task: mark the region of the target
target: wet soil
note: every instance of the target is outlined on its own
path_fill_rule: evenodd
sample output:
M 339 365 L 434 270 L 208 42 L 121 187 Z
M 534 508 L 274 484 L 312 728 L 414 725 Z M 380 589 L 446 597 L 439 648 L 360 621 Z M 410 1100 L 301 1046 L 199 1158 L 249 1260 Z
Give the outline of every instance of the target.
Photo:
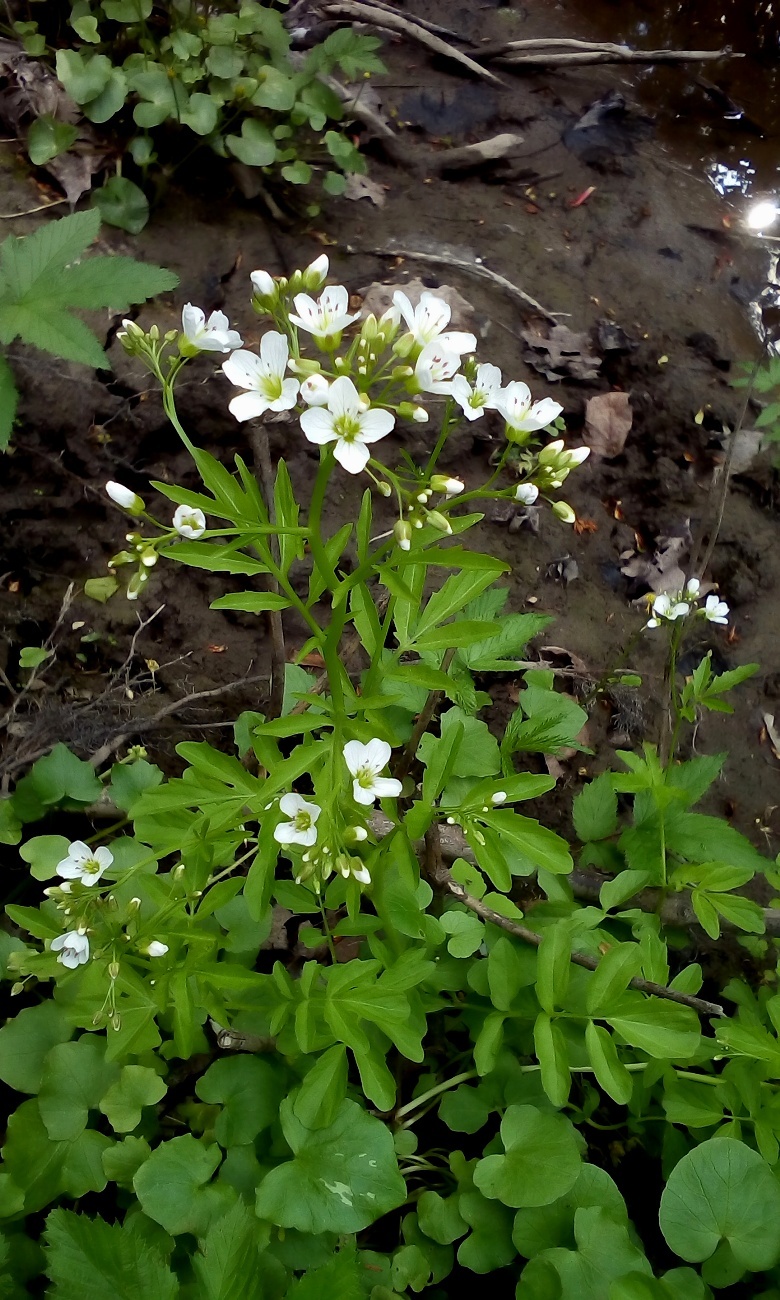
M 407 42 L 387 39 L 388 74 L 372 84 L 397 132 L 405 166 L 365 136 L 371 178 L 382 186 L 385 206 L 331 199 L 315 220 L 284 225 L 206 160 L 182 188 L 170 188 L 147 230 L 136 240 L 104 228 L 104 245 L 169 266 L 182 277 L 178 292 L 138 318 L 173 328 L 184 300 L 225 309 L 253 346 L 259 337 L 248 306 L 248 272 L 259 267 L 283 274 L 327 248 L 333 272 L 353 293 L 375 280 L 454 284 L 474 306 L 481 356 L 564 405 L 570 441 L 580 443 L 586 399 L 615 388 L 629 393 L 634 422 L 622 454 L 610 460 L 591 459 L 569 482 L 581 529 L 566 529 L 542 512 L 526 520 L 498 511 L 489 516 L 479 544 L 512 563 L 510 607 L 550 612 L 557 619 L 545 640 L 576 654 L 597 679 L 615 662 L 643 621 L 643 585 L 620 574 L 620 556 L 637 547 L 649 554 L 659 536 L 702 529 L 714 467 L 724 454 L 717 434 L 735 423 L 741 398 L 730 385 L 740 361 L 758 353 L 749 307 L 769 273 L 766 249 L 735 231 L 732 211 L 707 180 L 698 123 L 686 134 L 646 120 L 659 106 L 644 99 L 646 73 L 622 67 L 502 75 L 500 88 L 476 83 Z M 172 699 L 268 673 L 269 635 L 262 618 L 210 611 L 209 601 L 242 583 L 160 563 L 138 605 L 117 596 L 103 607 L 80 595 L 85 578 L 105 574 L 107 559 L 121 547 L 127 523 L 104 497 L 106 479 L 118 479 L 151 499 L 149 479 L 196 485 L 193 472 L 145 374 L 115 343 L 116 320 L 102 319 L 114 373 L 97 374 L 12 349 L 22 394 L 20 429 L 3 464 L 4 552 L 0 566 L 0 668 L 17 684 L 19 647 L 40 644 L 51 633 L 70 582 L 76 591 L 56 634 L 57 659 L 15 721 L 5 752 L 7 771 L 60 738 L 88 755 L 119 729 L 130 729 Z M 736 717 L 707 716 L 695 735 L 697 751 L 730 750 L 730 762 L 710 804 L 774 855 L 780 826 L 776 760 L 762 737 L 762 714 L 778 709 L 780 670 L 777 653 L 779 560 L 776 475 L 766 455 L 733 479 L 710 574 L 733 611 L 729 630 L 702 625 L 695 650 L 710 649 L 719 668 L 755 660 L 761 672 L 741 690 Z M 413 2 L 403 7 L 481 41 L 565 34 L 587 38 L 610 33 L 613 10 L 607 3 L 583 16 L 574 5 Z M 550 382 L 527 365 L 521 332 L 532 320 L 514 299 L 475 275 L 408 256 L 408 250 L 490 267 L 533 296 L 574 331 L 590 333 L 601 363 L 596 379 Z M 628 659 L 644 679 L 638 701 L 595 709 L 590 743 L 597 751 L 562 766 L 563 807 L 580 778 L 612 763 L 616 745 L 657 739 L 660 720 L 662 642 L 648 631 L 639 638 Z M 228 384 L 204 357 L 188 369 L 180 394 L 181 417 L 197 442 L 229 465 L 235 453 L 248 454 L 246 434 L 227 412 Z M 152 758 L 171 768 L 177 740 L 194 737 L 229 742 L 227 723 L 243 708 L 262 708 L 263 682 L 236 687 L 222 700 L 201 701 L 142 736 Z M 467 143 L 504 130 L 525 137 L 510 166 L 444 180 L 424 161 L 431 149 Z M 444 466 L 478 483 L 502 431 L 489 417 L 456 433 L 445 453 Z M 614 89 L 627 101 L 614 130 L 573 151 L 571 129 L 589 106 Z M 5 213 L 26 211 L 40 201 L 14 147 L 0 146 Z M 273 425 L 270 442 L 303 488 L 313 478 L 315 454 L 292 425 Z M 331 529 L 353 515 L 361 485 L 343 476 L 329 505 Z M 430 434 L 416 426 L 395 439 L 414 453 L 424 451 Z M 685 67 L 662 73 L 682 97 L 698 70 Z M 628 348 L 604 348 L 612 323 L 626 332 Z M 8 232 L 27 233 L 42 216 L 5 222 Z M 512 683 L 495 684 L 500 710 L 511 708 Z M 156 618 L 138 635 L 132 662 L 123 670 L 134 631 L 159 608 Z M 566 583 L 557 560 L 575 559 L 578 576 Z M 291 647 L 304 641 L 303 629 L 290 628 Z

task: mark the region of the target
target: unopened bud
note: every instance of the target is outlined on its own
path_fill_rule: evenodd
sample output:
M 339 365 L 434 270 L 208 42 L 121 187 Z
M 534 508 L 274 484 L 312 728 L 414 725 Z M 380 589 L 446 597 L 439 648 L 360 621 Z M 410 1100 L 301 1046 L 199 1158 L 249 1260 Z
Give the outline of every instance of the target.
M 121 1016 L 116 1012 L 114 1012 L 111 1017 L 111 1021 L 110 1022 L 113 1029 L 117 1032 L 121 1029 L 122 1023 Z
M 398 520 L 395 525 L 393 530 L 395 538 L 400 548 L 405 551 L 409 551 L 411 544 L 411 528 L 409 523 L 404 520 Z
M 427 515 L 427 522 L 432 526 L 443 533 L 448 535 L 452 533 L 452 528 L 448 519 L 438 511 L 430 511 Z
M 277 295 L 276 283 L 269 273 L 263 270 L 251 272 L 250 278 L 256 298 L 261 305 L 265 306 L 275 302 Z
M 537 485 L 533 483 L 526 483 L 517 485 L 515 492 L 515 500 L 525 505 L 532 505 L 537 499 L 539 495 L 539 489 Z
M 440 474 L 433 474 L 430 485 L 434 493 L 443 493 L 448 498 L 458 495 L 464 490 L 465 485 L 463 481 L 459 479 Z
M 305 268 L 301 277 L 304 288 L 309 292 L 316 292 L 324 285 L 329 269 L 329 260 L 326 254 L 322 254 Z
M 120 973 L 120 966 L 118 962 L 112 961 L 108 967 L 108 972 L 109 976 L 112 980 L 116 980 Z
M 390 497 L 392 494 L 392 488 L 390 484 L 384 481 L 378 481 L 376 484 L 376 488 L 379 493 L 385 497 Z
M 24 982 L 16 982 L 12 985 L 10 993 L 12 997 L 17 996 L 23 992 L 24 988 Z
M 105 486 L 106 493 L 113 502 L 132 515 L 139 515 L 145 511 L 145 504 L 141 497 L 129 488 L 115 481 L 108 481 Z
M 576 516 L 575 512 L 570 505 L 562 501 L 552 504 L 552 511 L 560 521 L 568 524 L 572 524 L 576 521 Z

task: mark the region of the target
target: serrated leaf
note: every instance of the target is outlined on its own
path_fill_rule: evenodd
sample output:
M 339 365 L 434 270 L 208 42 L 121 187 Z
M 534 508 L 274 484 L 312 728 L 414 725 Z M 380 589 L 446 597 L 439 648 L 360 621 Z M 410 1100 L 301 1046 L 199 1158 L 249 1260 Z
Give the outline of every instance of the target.
M 84 322 L 61 307 L 52 304 L 43 295 L 39 298 L 0 304 L 0 333 L 6 343 L 18 337 L 24 342 L 64 359 L 84 364 L 96 369 L 107 369 L 109 363 L 97 338 Z
M 108 1119 L 114 1132 L 129 1133 L 137 1127 L 141 1120 L 143 1108 L 154 1105 L 166 1095 L 167 1086 L 154 1069 L 147 1066 L 130 1064 L 122 1067 L 120 1076 L 105 1092 L 99 1102 L 99 1109 Z
M 130 305 L 143 302 L 159 294 L 172 290 L 178 283 L 178 276 L 163 268 L 120 255 L 92 257 L 69 267 L 51 288 L 51 300 L 73 308 L 94 309 L 107 307 L 119 312 L 126 311 Z
M 199 1286 L 199 1300 L 263 1300 L 267 1293 L 264 1283 L 261 1253 L 257 1246 L 261 1238 L 257 1220 L 242 1202 L 238 1202 L 225 1216 L 214 1222 L 201 1242 L 199 1251 L 193 1258 L 193 1267 Z
M 46 1271 L 54 1286 L 47 1294 L 54 1300 L 105 1300 L 109 1296 L 122 1300 L 137 1300 L 141 1297 L 152 1297 L 156 1300 L 174 1300 L 179 1291 L 178 1282 L 161 1253 L 146 1243 L 142 1244 L 128 1226 L 108 1223 L 63 1209 L 56 1209 L 47 1217 L 45 1234 Z
M 604 773 L 587 785 L 575 798 L 573 806 L 573 817 L 576 833 L 582 842 L 603 840 L 613 834 L 617 827 L 617 797 L 609 773 Z

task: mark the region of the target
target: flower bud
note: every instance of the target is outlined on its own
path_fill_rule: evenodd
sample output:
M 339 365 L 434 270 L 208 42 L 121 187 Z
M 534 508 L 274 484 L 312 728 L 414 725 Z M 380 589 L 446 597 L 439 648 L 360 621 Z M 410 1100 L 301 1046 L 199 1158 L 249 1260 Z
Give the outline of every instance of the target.
M 380 480 L 376 484 L 377 491 L 382 495 L 389 498 L 392 494 L 392 488 L 389 483 Z
M 570 505 L 562 501 L 552 504 L 552 511 L 560 521 L 569 524 L 573 524 L 576 519 L 576 514 Z
M 156 940 L 152 940 L 146 947 L 145 952 L 151 958 L 158 958 L 164 956 L 168 951 L 168 945 Z
M 567 451 L 568 465 L 571 468 L 581 465 L 590 455 L 590 447 L 583 446 L 578 448 Z
M 562 439 L 557 439 L 545 446 L 539 453 L 538 458 L 539 464 L 546 465 L 553 465 L 557 462 L 564 445 Z
M 525 505 L 532 505 L 537 499 L 539 495 L 539 489 L 537 485 L 533 483 L 518 484 L 515 493 L 515 500 Z
M 371 312 L 363 322 L 361 328 L 361 339 L 365 341 L 373 340 L 377 337 L 379 330 L 379 325 L 376 316 Z
M 329 269 L 329 260 L 327 254 L 322 254 L 306 267 L 302 273 L 302 282 L 305 289 L 309 292 L 316 292 L 324 285 Z
M 121 1016 L 115 1011 L 112 1016 L 110 1022 L 113 1030 L 117 1032 L 121 1029 L 122 1023 Z
M 106 493 L 113 502 L 132 515 L 141 515 L 145 510 L 145 504 L 141 497 L 130 489 L 115 481 L 108 481 L 105 486 Z
M 491 796 L 491 803 L 494 805 L 500 805 L 507 801 L 507 792 L 502 790 L 494 792 Z
M 444 475 L 440 474 L 434 474 L 431 479 L 430 486 L 435 493 L 444 493 L 448 499 L 463 492 L 465 485 L 462 480 Z
M 303 401 L 310 406 L 323 406 L 327 404 L 330 389 L 330 385 L 326 377 L 319 372 L 308 376 L 300 385 L 300 394 Z
M 427 523 L 443 533 L 448 535 L 452 533 L 452 528 L 450 522 L 444 515 L 437 511 L 429 511 L 426 517 Z
M 108 973 L 111 980 L 116 980 L 120 973 L 120 966 L 118 962 L 112 961 L 108 967 Z
M 250 278 L 258 304 L 262 306 L 270 306 L 275 304 L 278 294 L 276 283 L 269 273 L 263 270 L 251 272 Z
M 411 537 L 412 531 L 409 523 L 404 520 L 398 520 L 395 525 L 393 530 L 395 538 L 400 548 L 405 551 L 409 551 L 411 546 Z
M 368 833 L 365 827 L 358 825 L 354 825 L 346 828 L 345 835 L 345 841 L 349 844 L 354 844 L 365 841 L 368 837 Z
M 12 985 L 10 992 L 12 997 L 17 996 L 23 992 L 24 988 L 24 982 L 17 982 Z
M 147 568 L 153 567 L 158 561 L 158 554 L 151 546 L 142 551 L 140 558 L 142 564 Z

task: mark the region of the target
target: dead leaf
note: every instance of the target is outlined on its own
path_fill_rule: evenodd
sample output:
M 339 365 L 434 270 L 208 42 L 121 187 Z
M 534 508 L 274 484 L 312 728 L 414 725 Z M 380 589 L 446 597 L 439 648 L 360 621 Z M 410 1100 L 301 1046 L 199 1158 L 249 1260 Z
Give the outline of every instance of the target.
M 470 329 L 475 308 L 452 285 L 441 285 L 433 290 L 420 279 L 416 278 L 404 283 L 383 284 L 375 281 L 359 291 L 363 299 L 361 315 L 363 319 L 371 313 L 379 317 L 391 307 L 394 293 L 399 290 L 406 294 L 413 306 L 417 305 L 423 292 L 433 292 L 436 297 L 444 300 L 451 308 L 451 317 L 448 328 L 456 330 Z
M 775 724 L 774 716 L 769 713 L 765 713 L 762 718 L 765 729 L 775 758 L 780 760 L 780 733 Z
M 261 945 L 261 950 L 283 951 L 289 949 L 289 938 L 286 928 L 287 922 L 292 918 L 293 912 L 279 905 L 275 905 L 272 910 L 271 921 L 271 928 L 268 936 Z
M 346 186 L 344 192 L 344 198 L 355 201 L 362 199 L 367 199 L 377 207 L 383 207 L 386 201 L 386 195 L 383 186 L 359 173 L 350 173 L 347 177 Z
M 685 584 L 686 576 L 679 562 L 690 549 L 692 537 L 687 519 L 680 533 L 658 537 L 656 547 L 651 555 L 641 555 L 635 552 L 624 552 L 621 556 L 621 572 L 626 576 L 644 583 L 656 594 L 679 592 Z
M 611 459 L 621 454 L 632 425 L 632 413 L 628 394 L 624 392 L 610 392 L 590 398 L 586 403 L 584 441 L 596 457 Z
M 0 94 L 0 116 L 17 133 L 32 120 L 47 114 L 65 122 L 76 122 L 80 115 L 79 109 L 54 74 L 38 59 L 28 56 L 17 41 L 0 40 L 0 73 L 5 83 Z
M 521 335 L 527 345 L 525 360 L 551 382 L 558 382 L 566 377 L 582 380 L 598 378 L 601 360 L 593 354 L 591 341 L 586 333 L 575 333 L 564 325 L 548 325 L 521 331 Z
M 46 163 L 46 169 L 58 182 L 71 206 L 75 205 L 83 194 L 90 192 L 94 175 L 102 170 L 107 156 L 103 153 L 96 153 L 91 151 L 81 152 L 67 152 Z

